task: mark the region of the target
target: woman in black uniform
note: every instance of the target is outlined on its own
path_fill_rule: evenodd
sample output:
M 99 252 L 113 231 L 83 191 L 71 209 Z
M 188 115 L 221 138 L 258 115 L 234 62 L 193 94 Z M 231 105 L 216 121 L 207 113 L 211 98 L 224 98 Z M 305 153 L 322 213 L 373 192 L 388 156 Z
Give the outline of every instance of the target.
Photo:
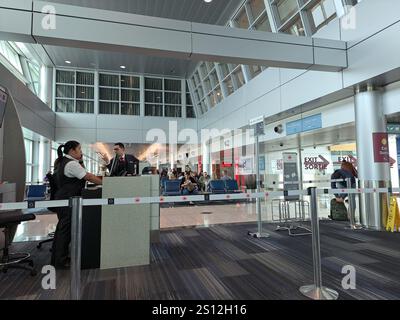
M 54 173 L 57 187 L 54 197 L 57 200 L 64 200 L 76 196 L 80 196 L 86 180 L 96 184 L 102 184 L 102 180 L 96 176 L 87 172 L 83 166 L 79 162 L 82 157 L 82 152 L 80 143 L 76 141 L 69 141 L 64 144 L 59 146 L 57 153 L 58 153 L 57 166 Z M 67 207 L 61 207 L 56 209 L 59 221 L 57 225 L 53 242 L 51 264 L 57 268 L 69 268 L 69 246 L 71 238 L 71 208 Z

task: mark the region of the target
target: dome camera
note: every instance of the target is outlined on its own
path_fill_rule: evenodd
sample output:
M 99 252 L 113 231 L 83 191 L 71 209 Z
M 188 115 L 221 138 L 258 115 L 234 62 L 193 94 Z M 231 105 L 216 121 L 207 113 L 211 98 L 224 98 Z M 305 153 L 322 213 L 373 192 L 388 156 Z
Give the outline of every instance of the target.
M 274 132 L 280 134 L 283 132 L 283 128 L 282 124 L 280 124 L 274 127 Z
M 283 148 L 284 144 L 282 142 L 279 144 L 281 148 L 282 146 Z

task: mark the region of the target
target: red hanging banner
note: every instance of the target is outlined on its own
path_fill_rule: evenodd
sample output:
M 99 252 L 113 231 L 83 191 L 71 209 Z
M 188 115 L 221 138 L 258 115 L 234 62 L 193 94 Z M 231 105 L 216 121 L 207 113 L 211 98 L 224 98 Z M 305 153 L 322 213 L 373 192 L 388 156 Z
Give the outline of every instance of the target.
M 373 133 L 373 137 L 374 157 L 374 162 L 377 163 L 386 163 L 390 162 L 389 149 L 389 145 L 388 134 L 386 133 Z

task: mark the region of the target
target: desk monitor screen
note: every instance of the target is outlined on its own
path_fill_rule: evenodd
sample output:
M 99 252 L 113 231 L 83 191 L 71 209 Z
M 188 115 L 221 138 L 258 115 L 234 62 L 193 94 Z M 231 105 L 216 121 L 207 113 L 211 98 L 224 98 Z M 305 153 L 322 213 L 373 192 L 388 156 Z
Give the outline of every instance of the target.
M 2 126 L 3 120 L 5 112 L 6 105 L 8 97 L 8 96 L 0 87 L 0 129 Z

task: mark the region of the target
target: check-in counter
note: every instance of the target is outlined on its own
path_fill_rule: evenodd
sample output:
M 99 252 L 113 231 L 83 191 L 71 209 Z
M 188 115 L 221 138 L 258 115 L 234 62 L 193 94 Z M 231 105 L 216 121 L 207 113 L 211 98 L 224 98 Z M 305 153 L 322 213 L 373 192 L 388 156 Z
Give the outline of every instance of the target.
M 82 269 L 89 269 L 97 268 L 106 269 L 150 264 L 150 243 L 158 241 L 160 221 L 159 212 L 159 204 L 130 204 L 128 205 L 88 206 L 83 208 L 82 227 Z M 83 198 L 101 198 L 105 199 L 124 198 L 159 197 L 159 175 L 144 175 L 144 176 L 122 177 L 105 177 L 101 188 L 83 191 Z

